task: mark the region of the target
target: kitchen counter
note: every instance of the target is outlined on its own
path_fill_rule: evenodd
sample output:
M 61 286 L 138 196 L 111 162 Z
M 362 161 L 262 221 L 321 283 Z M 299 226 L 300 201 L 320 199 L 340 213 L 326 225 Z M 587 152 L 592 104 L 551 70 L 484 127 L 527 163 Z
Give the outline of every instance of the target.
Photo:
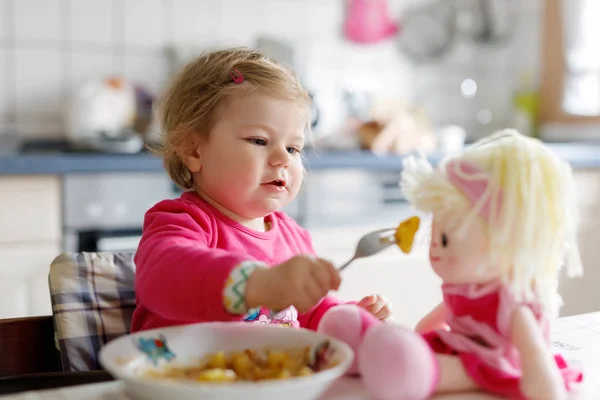
M 153 155 L 147 153 L 133 154 L 66 153 L 26 153 L 0 154 L 0 175 L 91 173 L 122 172 L 160 172 L 164 170 L 162 160 Z M 388 172 L 398 171 L 402 168 L 402 157 L 390 156 L 378 157 L 369 152 L 361 151 L 334 151 L 318 152 L 310 151 L 305 153 L 306 165 L 309 170 L 346 169 L 352 168 Z M 438 160 L 434 156 L 433 161 Z
M 54 174 L 124 172 L 163 172 L 162 160 L 153 155 L 145 152 L 136 154 L 119 154 L 85 153 L 61 150 L 60 146 L 39 146 L 28 149 L 21 143 L 13 141 L 10 145 L 5 139 L 0 141 L 0 175 L 43 175 Z M 395 172 L 401 170 L 402 157 L 390 155 L 384 156 L 378 156 L 366 151 L 325 150 L 319 151 L 309 150 L 304 153 L 308 170 L 358 169 L 382 172 Z M 550 148 L 555 151 L 576 169 L 600 168 L 600 143 L 549 143 Z M 441 160 L 441 155 L 431 155 L 429 159 L 433 164 Z

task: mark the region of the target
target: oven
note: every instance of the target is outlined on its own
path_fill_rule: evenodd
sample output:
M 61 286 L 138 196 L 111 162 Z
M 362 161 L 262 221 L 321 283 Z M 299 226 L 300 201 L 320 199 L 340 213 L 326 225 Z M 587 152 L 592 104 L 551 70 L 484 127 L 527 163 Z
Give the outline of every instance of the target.
M 178 197 L 180 192 L 165 173 L 138 172 L 140 173 L 131 173 L 67 174 L 63 181 L 63 209 L 64 251 L 75 252 L 102 252 L 132 252 L 136 250 L 141 237 L 144 215 L 148 209 L 161 200 Z
M 148 209 L 161 200 L 179 197 L 181 192 L 172 182 L 166 173 L 157 172 L 153 173 L 134 173 L 67 174 L 63 180 L 64 216 L 64 250 L 72 252 L 86 252 L 106 251 L 110 252 L 135 251 L 141 237 L 144 215 Z M 326 227 L 352 228 L 358 226 L 377 227 L 386 226 L 410 214 L 410 208 L 400 193 L 398 172 L 378 172 L 353 169 L 340 169 L 323 171 L 311 171 L 298 198 L 284 209 L 291 217 L 310 230 Z

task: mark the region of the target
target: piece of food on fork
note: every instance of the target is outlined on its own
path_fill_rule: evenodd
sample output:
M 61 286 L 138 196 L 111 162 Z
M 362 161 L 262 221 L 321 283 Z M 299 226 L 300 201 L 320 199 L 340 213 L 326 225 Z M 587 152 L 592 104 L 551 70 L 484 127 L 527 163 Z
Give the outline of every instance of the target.
M 420 225 L 420 218 L 417 216 L 412 216 L 399 224 L 395 231 L 393 239 L 394 239 L 396 243 L 403 253 L 408 254 L 412 249 L 415 237 Z

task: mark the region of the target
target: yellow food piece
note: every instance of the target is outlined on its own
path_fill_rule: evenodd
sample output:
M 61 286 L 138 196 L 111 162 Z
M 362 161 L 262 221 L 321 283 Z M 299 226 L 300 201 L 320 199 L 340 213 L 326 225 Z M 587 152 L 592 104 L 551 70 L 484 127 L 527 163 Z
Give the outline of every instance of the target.
M 283 369 L 279 371 L 276 376 L 276 379 L 288 379 L 292 377 L 292 375 L 290 371 L 286 369 Z
M 219 368 L 223 369 L 227 368 L 227 364 L 224 352 L 221 351 L 216 353 L 212 356 L 207 364 L 208 369 L 209 368 Z
M 153 369 L 146 370 L 142 374 L 145 378 L 157 379 L 188 380 L 202 382 L 224 382 L 247 381 L 257 381 L 277 379 L 289 379 L 294 377 L 307 376 L 316 373 L 311 367 L 311 354 L 310 347 L 288 349 L 266 349 L 259 351 L 248 349 L 240 351 L 225 352 L 220 351 L 206 355 L 198 365 L 182 367 L 168 366 L 159 370 Z M 334 364 L 326 366 L 330 368 Z
M 418 231 L 420 224 L 420 218 L 416 216 L 413 216 L 399 224 L 395 232 L 394 236 L 396 243 L 403 252 L 407 254 L 411 251 L 416 233 Z
M 285 352 L 281 351 L 269 351 L 268 354 L 268 361 L 270 366 L 275 367 L 283 367 L 283 366 L 287 359 L 288 358 Z
M 243 376 L 248 376 L 253 367 L 253 363 L 248 354 L 243 352 L 242 353 L 238 353 L 232 356 L 232 365 L 233 369 L 238 375 Z
M 234 371 L 227 369 L 215 368 L 203 370 L 196 376 L 196 381 L 211 382 L 229 382 L 236 381 L 237 377 Z

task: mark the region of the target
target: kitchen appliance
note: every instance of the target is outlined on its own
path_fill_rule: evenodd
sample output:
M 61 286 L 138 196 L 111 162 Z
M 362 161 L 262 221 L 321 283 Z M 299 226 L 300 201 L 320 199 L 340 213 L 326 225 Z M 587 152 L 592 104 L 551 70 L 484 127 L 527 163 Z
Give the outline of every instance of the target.
M 402 18 L 403 29 L 401 34 L 398 35 L 396 43 L 401 53 L 408 56 L 412 60 L 417 63 L 421 63 L 430 62 L 438 59 L 445 55 L 455 39 L 456 33 L 456 10 L 453 3 L 439 0 L 437 1 L 423 5 L 415 6 L 405 12 Z
M 405 11 L 401 19 L 402 31 L 397 37 L 396 43 L 401 52 L 417 63 L 422 63 L 436 61 L 448 54 L 457 41 L 467 39 L 467 42 L 482 45 L 496 45 L 505 43 L 510 37 L 513 30 L 515 13 L 513 0 L 436 0 L 423 4 L 417 3 Z
M 165 173 L 122 173 L 116 174 L 100 173 L 98 174 L 67 174 L 64 178 L 63 188 L 64 208 L 63 212 L 64 250 L 73 252 L 88 251 L 136 251 L 141 236 L 144 216 L 148 209 L 161 200 L 178 197 L 181 193 Z
M 181 192 L 164 172 L 123 172 L 119 173 L 90 173 L 66 174 L 63 179 L 63 250 L 71 252 L 90 251 L 136 251 L 141 236 L 145 212 L 161 200 L 180 197 Z M 360 225 L 384 226 L 393 220 L 397 220 L 410 212 L 409 207 L 401 193 L 398 183 L 399 176 L 397 171 L 365 171 L 357 169 L 342 169 L 326 171 L 314 170 L 309 174 L 298 198 L 282 210 L 308 229 L 320 229 L 326 227 L 344 227 Z
M 143 141 L 139 134 L 134 130 L 138 105 L 136 91 L 133 85 L 124 79 L 116 77 L 111 77 L 103 79 L 94 79 L 86 82 L 72 95 L 66 111 L 66 138 L 73 147 L 78 149 L 117 153 L 135 153 L 140 151 L 143 146 Z

